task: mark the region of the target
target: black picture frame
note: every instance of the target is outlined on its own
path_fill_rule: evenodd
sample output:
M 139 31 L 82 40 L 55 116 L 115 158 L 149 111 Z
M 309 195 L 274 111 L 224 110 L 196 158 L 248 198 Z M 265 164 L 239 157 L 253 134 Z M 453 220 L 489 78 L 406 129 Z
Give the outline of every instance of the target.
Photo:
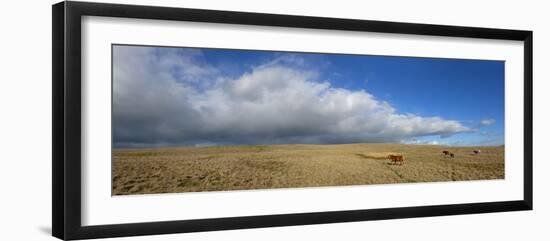
M 495 29 L 377 21 L 298 16 L 207 10 L 82 2 L 61 2 L 52 6 L 52 22 L 53 26 L 52 41 L 53 118 L 52 123 L 53 141 L 52 160 L 53 189 L 52 200 L 52 235 L 61 239 L 81 239 L 192 232 L 252 228 L 359 221 L 450 215 L 526 210 L 532 210 L 533 199 L 532 178 L 532 123 L 533 109 L 532 72 L 533 31 Z M 82 16 L 95 16 L 218 23 L 322 29 L 439 36 L 444 36 L 524 41 L 524 173 L 523 200 L 412 207 L 358 210 L 254 216 L 154 222 L 140 222 L 125 224 L 82 226 L 81 221 L 81 75 L 81 20 Z

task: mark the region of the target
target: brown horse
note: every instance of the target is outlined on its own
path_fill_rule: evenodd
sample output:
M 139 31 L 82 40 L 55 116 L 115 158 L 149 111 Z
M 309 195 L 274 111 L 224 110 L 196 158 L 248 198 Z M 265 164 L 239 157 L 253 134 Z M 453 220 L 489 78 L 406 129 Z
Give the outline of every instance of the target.
M 387 159 L 390 159 L 393 164 L 395 164 L 399 163 L 399 165 L 400 165 L 404 164 L 404 160 L 403 155 L 389 155 L 388 154 Z
M 446 156 L 450 154 L 450 152 L 446 150 L 442 151 L 442 153 Z

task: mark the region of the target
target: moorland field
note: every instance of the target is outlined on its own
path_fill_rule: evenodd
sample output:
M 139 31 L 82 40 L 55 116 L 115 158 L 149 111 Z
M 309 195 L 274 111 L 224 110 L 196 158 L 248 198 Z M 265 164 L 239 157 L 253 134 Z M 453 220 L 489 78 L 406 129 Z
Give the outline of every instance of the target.
M 112 163 L 112 195 L 191 192 L 283 188 L 381 184 L 499 179 L 504 179 L 504 147 L 452 147 L 432 145 L 390 144 L 351 144 L 329 145 L 306 145 L 297 144 L 293 145 L 225 146 L 201 147 L 114 149 Z M 403 156 L 405 160 L 401 166 L 385 158 L 390 154 Z M 455 154 L 454 158 L 441 154 L 445 149 Z M 474 154 L 473 149 L 479 149 L 482 153 Z

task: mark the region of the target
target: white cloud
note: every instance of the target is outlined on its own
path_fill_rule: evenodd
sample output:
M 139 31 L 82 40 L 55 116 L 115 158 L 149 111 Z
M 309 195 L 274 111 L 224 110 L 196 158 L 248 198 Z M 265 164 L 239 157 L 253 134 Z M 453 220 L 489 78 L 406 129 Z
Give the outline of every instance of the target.
M 457 121 L 434 117 L 424 117 L 416 115 L 399 113 L 395 108 L 364 90 L 350 90 L 334 87 L 328 82 L 319 79 L 318 73 L 314 70 L 297 67 L 287 63 L 304 63 L 296 56 L 284 56 L 258 66 L 234 79 L 228 79 L 201 59 L 200 51 L 179 50 L 173 49 L 159 51 L 152 48 L 118 47 L 114 49 L 113 118 L 115 145 L 146 145 L 169 144 L 177 145 L 228 144 L 313 143 L 386 142 L 400 141 L 420 136 L 437 135 L 443 137 L 472 130 Z
M 401 142 L 399 143 L 408 144 L 425 145 L 448 145 L 448 143 L 435 140 L 421 140 L 414 138 L 411 139 L 399 141 Z
M 480 121 L 480 126 L 487 126 L 491 125 L 495 123 L 495 120 L 493 119 L 484 119 Z

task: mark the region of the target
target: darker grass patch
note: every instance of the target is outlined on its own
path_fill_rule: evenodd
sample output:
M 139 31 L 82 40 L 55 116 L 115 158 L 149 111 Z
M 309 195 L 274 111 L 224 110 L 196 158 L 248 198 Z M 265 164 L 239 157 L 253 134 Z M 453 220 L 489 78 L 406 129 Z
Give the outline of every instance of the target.
M 243 163 L 248 167 L 272 172 L 277 171 L 281 171 L 285 170 L 289 166 L 288 165 L 280 161 L 266 160 L 260 160 L 256 161 L 248 160 L 244 160 Z
M 183 179 L 179 179 L 177 185 L 179 187 L 194 187 L 199 185 L 199 183 L 195 180 L 192 178 L 185 178 Z
M 219 155 L 210 155 L 208 156 L 196 158 L 199 160 L 208 160 L 219 157 Z
M 158 152 L 150 151 L 137 151 L 135 152 L 127 152 L 115 153 L 116 156 L 136 157 L 145 157 L 154 156 L 158 156 L 159 153 Z
M 270 149 L 270 147 L 263 145 L 258 145 L 254 146 L 248 146 L 246 147 L 252 150 L 257 152 L 261 152 L 266 151 Z
M 379 157 L 371 156 L 363 154 L 360 154 L 356 153 L 355 155 L 362 158 L 371 159 L 381 160 L 385 160 L 388 158 L 383 157 Z

